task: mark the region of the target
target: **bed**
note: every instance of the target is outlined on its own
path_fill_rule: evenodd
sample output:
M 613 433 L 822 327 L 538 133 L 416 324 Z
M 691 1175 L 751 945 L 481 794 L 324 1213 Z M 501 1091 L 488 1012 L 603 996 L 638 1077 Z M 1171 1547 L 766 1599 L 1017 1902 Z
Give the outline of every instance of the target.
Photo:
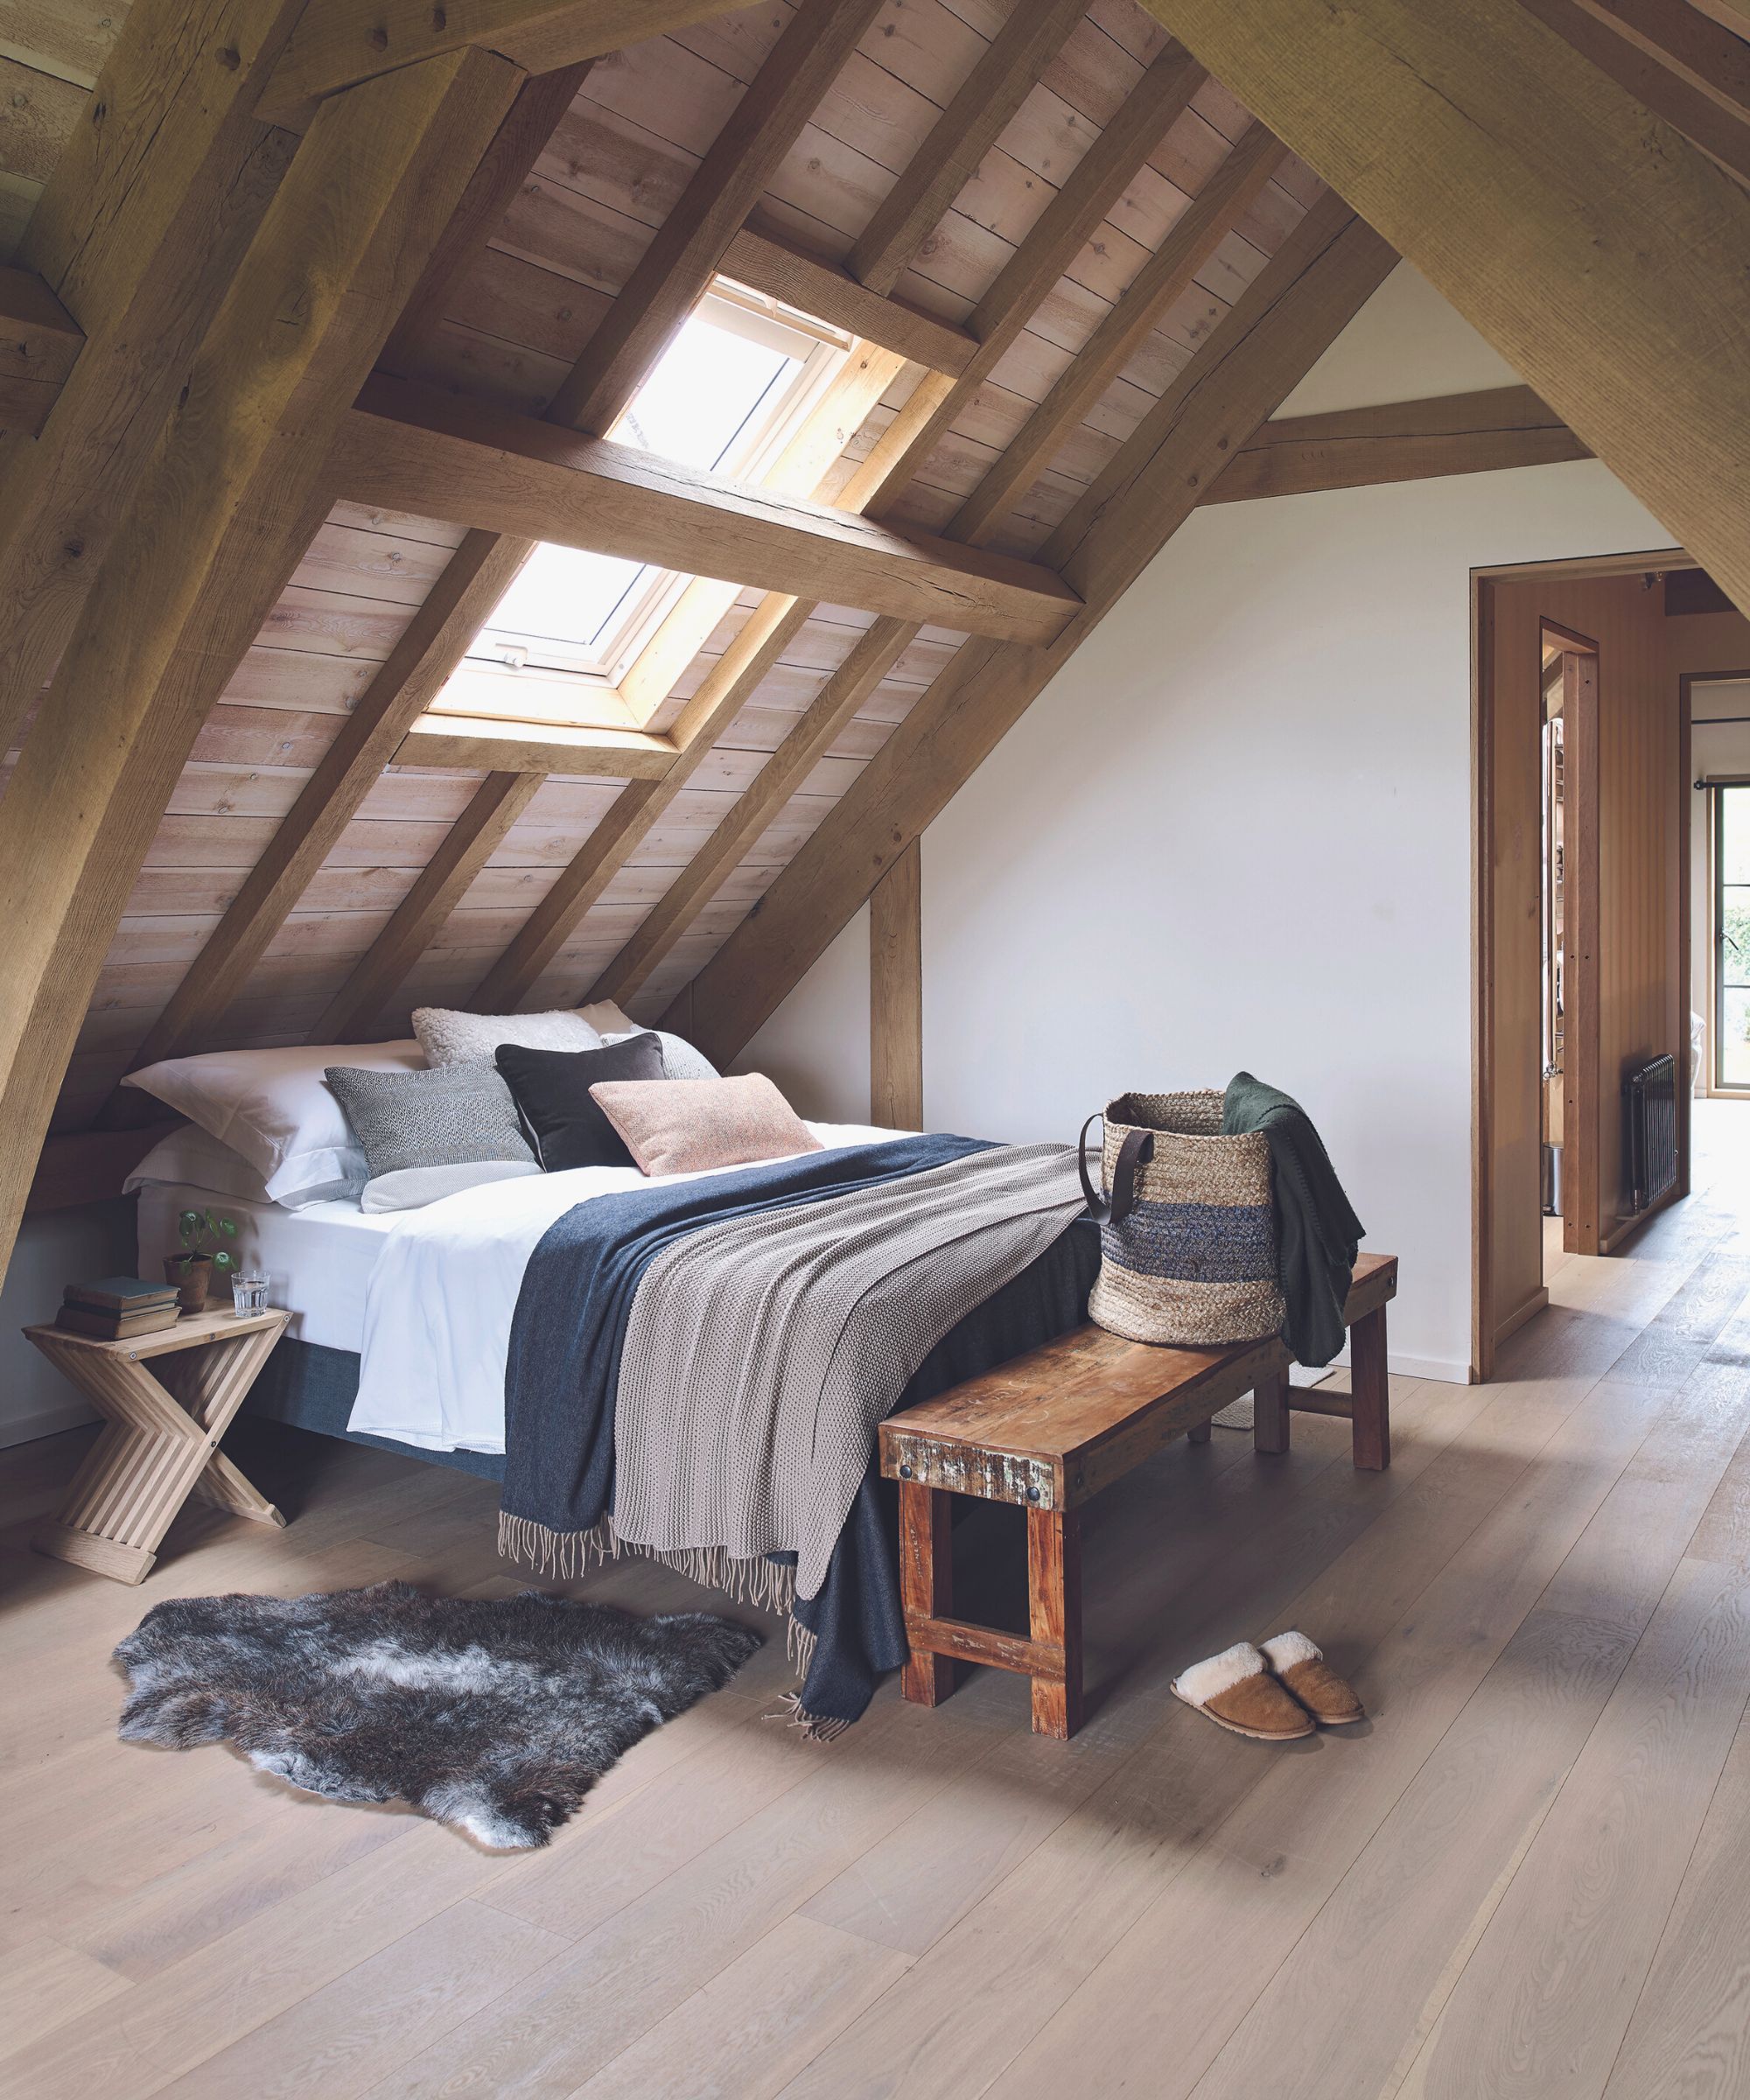
M 373 1183 L 346 1182 L 348 1133 L 321 1078 L 320 1050 L 216 1058 L 222 1102 L 159 1077 L 160 1099 L 201 1110 L 206 1129 L 161 1145 L 136 1169 L 141 1273 L 154 1274 L 182 1209 L 220 1209 L 238 1226 L 237 1253 L 269 1276 L 270 1298 L 293 1321 L 250 1395 L 250 1412 L 500 1481 L 501 1547 L 536 1574 L 578 1575 L 599 1555 L 645 1551 L 715 1587 L 786 1613 L 804 1677 L 797 1716 L 813 1732 L 830 1736 L 858 1718 L 880 1675 L 905 1660 L 890 1493 L 875 1461 L 874 1423 L 1080 1324 L 1099 1257 L 1094 1230 L 1072 1227 L 1063 1146 L 992 1147 L 976 1140 L 789 1119 L 792 1148 L 683 1174 L 596 1164 L 555 1171 L 549 1160 L 412 1208 L 372 1210 Z M 418 1070 L 414 1045 L 368 1050 L 383 1073 Z M 818 1386 L 796 1361 L 825 1335 L 828 1370 Z M 991 1236 L 1008 1236 L 1001 1261 L 986 1258 Z M 665 1291 L 666 1319 L 646 1309 Z

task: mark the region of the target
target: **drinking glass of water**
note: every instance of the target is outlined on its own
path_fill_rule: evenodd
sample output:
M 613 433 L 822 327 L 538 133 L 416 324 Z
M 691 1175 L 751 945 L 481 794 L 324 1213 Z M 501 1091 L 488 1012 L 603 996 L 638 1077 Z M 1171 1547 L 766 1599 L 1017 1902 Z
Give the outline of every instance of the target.
M 260 1313 L 268 1309 L 269 1278 L 266 1273 L 249 1270 L 241 1270 L 234 1273 L 232 1279 L 234 1315 L 240 1317 Z

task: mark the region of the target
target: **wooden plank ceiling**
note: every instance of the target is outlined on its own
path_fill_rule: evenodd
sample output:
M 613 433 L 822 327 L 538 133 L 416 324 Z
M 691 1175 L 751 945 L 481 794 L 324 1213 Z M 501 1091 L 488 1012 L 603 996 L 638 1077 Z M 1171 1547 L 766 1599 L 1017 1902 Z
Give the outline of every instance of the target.
M 1008 556 L 1059 568 L 1088 609 L 1050 648 L 937 625 L 907 584 L 887 590 L 887 610 L 703 587 L 704 643 L 678 614 L 641 670 L 648 718 L 616 753 L 569 759 L 564 736 L 401 749 L 410 725 L 514 566 L 528 514 L 507 503 L 469 521 L 338 500 L 192 746 L 99 976 L 54 1116 L 58 1130 L 88 1128 L 143 1054 L 401 1033 L 415 1004 L 550 1005 L 617 995 L 641 1018 L 668 1012 L 928 695 L 925 729 L 886 761 L 896 779 L 941 747 L 976 758 L 1198 498 L 1159 492 L 1180 464 L 1204 487 L 1390 264 L 1382 242 L 1341 236 L 1348 215 L 1316 181 L 1133 0 L 771 0 L 739 12 L 668 4 L 673 32 L 541 75 L 596 48 L 575 34 L 543 58 L 382 357 L 379 400 L 441 389 L 450 424 L 477 408 L 482 446 L 514 425 L 527 452 L 566 458 L 607 425 L 719 265 L 883 345 L 840 458 L 809 494 L 904 534 L 939 536 L 967 573 L 994 572 Z M 0 263 L 14 250 L 128 10 L 38 0 L 28 46 L 1 42 Z M 77 354 L 76 332 L 47 310 L 0 336 L 0 420 L 34 430 Z M 301 129 L 306 98 L 354 76 L 346 7 L 313 4 L 262 107 Z M 933 714 L 995 682 L 1007 697 L 940 746 Z M 1223 339 L 1221 325 L 1281 255 L 1278 270 Z M 423 37 L 430 10 L 388 10 Z M 1301 272 L 1326 285 L 1286 306 Z M 604 25 L 638 14 L 605 3 Z

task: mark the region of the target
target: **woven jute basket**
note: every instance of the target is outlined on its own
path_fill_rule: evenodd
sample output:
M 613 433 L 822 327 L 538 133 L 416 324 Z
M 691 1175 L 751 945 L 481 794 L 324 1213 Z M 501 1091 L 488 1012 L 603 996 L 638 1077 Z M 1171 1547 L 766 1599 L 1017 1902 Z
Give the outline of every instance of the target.
M 1090 1316 L 1101 1326 L 1124 1338 L 1151 1343 L 1206 1347 L 1261 1339 L 1279 1332 L 1286 1312 L 1278 1279 L 1269 1140 L 1263 1133 L 1222 1134 L 1223 1093 L 1207 1089 L 1169 1094 L 1125 1094 L 1105 1109 L 1102 1166 L 1106 1198 L 1096 1196 L 1086 1174 L 1086 1124 L 1083 1130 L 1083 1180 L 1102 1228 L 1102 1265 L 1089 1303 Z

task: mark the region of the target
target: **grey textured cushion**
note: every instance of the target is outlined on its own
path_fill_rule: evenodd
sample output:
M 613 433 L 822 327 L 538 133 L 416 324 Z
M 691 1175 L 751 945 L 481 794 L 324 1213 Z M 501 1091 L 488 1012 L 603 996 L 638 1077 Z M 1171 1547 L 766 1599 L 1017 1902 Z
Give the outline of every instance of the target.
M 350 1068 L 328 1068 L 325 1075 L 364 1152 L 371 1180 L 404 1170 L 485 1162 L 535 1163 L 535 1155 L 524 1137 L 509 1089 L 495 1070 L 459 1064 L 421 1072 L 384 1072 Z
M 422 1208 L 444 1197 L 491 1182 L 536 1174 L 542 1170 L 532 1161 L 487 1161 L 402 1169 L 382 1174 L 367 1184 L 360 1198 L 361 1209 L 370 1214 Z
M 575 1052 L 599 1047 L 603 1036 L 576 1012 L 562 1010 L 528 1014 L 485 1016 L 458 1010 L 423 1007 L 413 1012 L 411 1023 L 421 1049 L 431 1068 L 466 1065 L 493 1069 L 495 1051 L 500 1044 Z
M 665 1078 L 668 1080 L 715 1080 L 721 1076 L 699 1051 L 684 1039 L 672 1033 L 658 1030 L 650 1032 L 656 1033 L 662 1046 Z M 609 1035 L 603 1040 L 610 1043 L 629 1040 L 630 1035 L 644 1032 L 635 1029 Z

